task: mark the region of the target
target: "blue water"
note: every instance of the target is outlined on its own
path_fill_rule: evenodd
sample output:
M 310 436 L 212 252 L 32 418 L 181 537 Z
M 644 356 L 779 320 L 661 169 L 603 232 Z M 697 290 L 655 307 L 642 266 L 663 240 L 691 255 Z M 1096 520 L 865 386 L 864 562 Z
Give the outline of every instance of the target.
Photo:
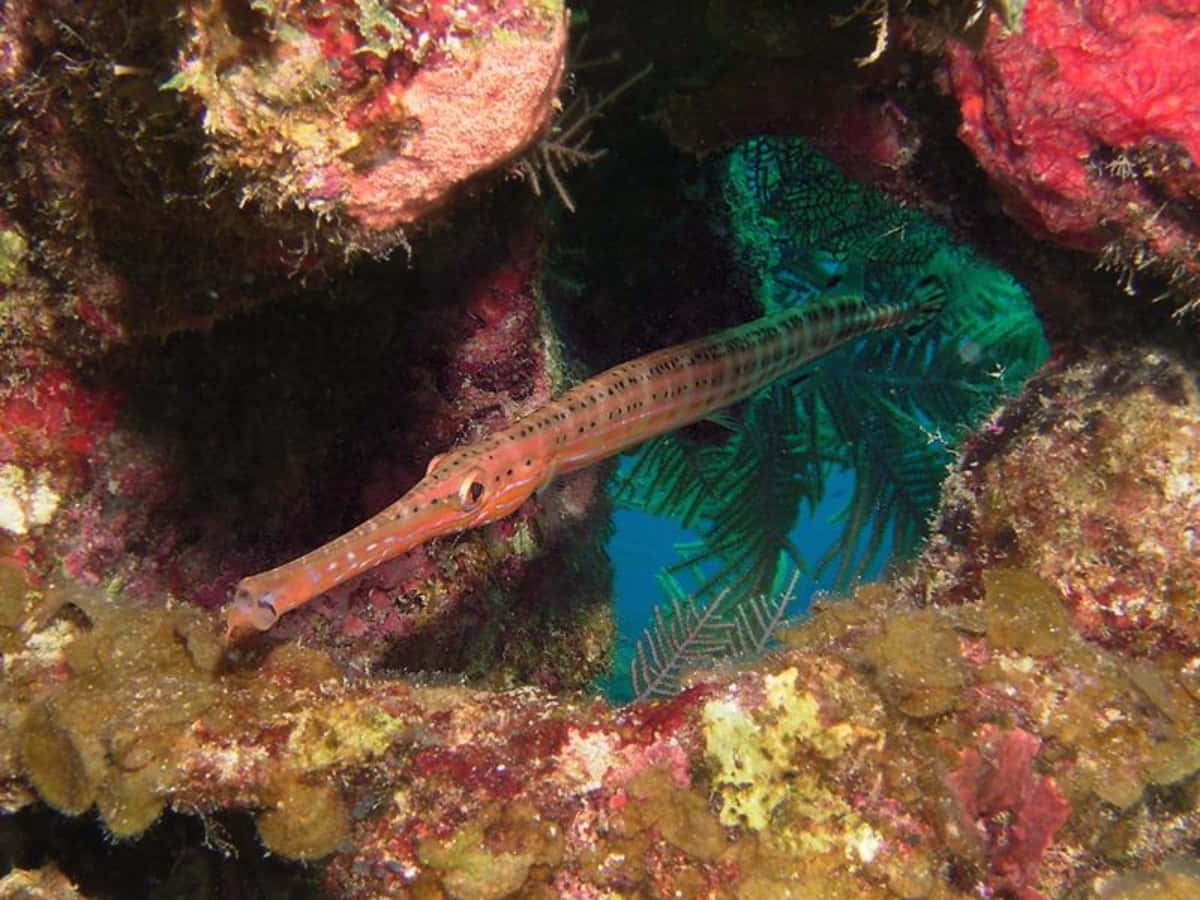
M 609 553 L 615 569 L 614 596 L 618 634 L 614 670 L 602 690 L 615 702 L 624 702 L 631 698 L 629 667 L 636 644 L 650 623 L 653 609 L 668 600 L 659 580 L 660 572 L 680 558 L 675 546 L 698 539 L 697 533 L 681 528 L 674 519 L 655 516 L 639 510 L 619 509 L 614 516 L 615 533 L 609 544 Z M 837 540 L 841 530 L 833 521 L 849 500 L 854 484 L 852 472 L 834 473 L 828 480 L 825 496 L 813 515 L 798 521 L 790 536 L 809 564 L 814 565 Z M 819 580 L 806 573 L 796 582 L 796 601 L 788 612 L 789 617 L 802 616 L 808 610 L 812 596 L 820 591 L 833 591 L 834 565 Z M 880 557 L 872 562 L 865 575 L 866 581 L 877 577 L 891 551 L 890 542 L 886 542 Z

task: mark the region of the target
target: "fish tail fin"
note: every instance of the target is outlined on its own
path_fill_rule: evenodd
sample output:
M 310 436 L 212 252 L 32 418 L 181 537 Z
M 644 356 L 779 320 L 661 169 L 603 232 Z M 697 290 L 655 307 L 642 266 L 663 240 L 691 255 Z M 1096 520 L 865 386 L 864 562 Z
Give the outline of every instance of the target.
M 911 288 L 909 300 L 913 308 L 913 314 L 904 328 L 906 335 L 915 336 L 925 329 L 938 315 L 945 305 L 947 298 L 947 289 L 942 279 L 935 275 L 925 275 L 917 280 Z

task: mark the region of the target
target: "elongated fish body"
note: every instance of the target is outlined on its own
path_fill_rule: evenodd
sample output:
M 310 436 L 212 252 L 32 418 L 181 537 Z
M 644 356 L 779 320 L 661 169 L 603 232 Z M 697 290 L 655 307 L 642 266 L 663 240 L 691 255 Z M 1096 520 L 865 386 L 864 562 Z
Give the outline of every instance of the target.
M 267 630 L 282 615 L 346 580 L 436 537 L 499 520 L 516 510 L 528 497 L 555 477 L 597 462 L 666 432 L 682 427 L 736 402 L 841 345 L 869 333 L 899 327 L 914 330 L 936 314 L 945 298 L 940 283 L 930 277 L 916 286 L 911 297 L 892 303 L 868 302 L 857 294 L 835 294 L 621 364 L 584 382 L 480 442 L 434 457 L 423 479 L 397 501 L 347 533 L 290 562 L 240 581 L 228 614 L 227 640 L 243 630 Z

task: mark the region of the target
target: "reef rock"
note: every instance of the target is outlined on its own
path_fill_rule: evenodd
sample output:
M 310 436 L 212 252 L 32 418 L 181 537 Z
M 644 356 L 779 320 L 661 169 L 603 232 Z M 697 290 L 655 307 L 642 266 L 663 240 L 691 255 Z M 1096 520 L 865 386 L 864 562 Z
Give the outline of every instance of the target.
M 1200 3 L 1146 4 L 1092 0 L 1080 4 L 1063 0 L 1029 0 L 1016 28 L 1007 29 L 993 11 L 985 42 L 977 52 L 958 42 L 949 51 L 951 79 L 962 116 L 961 136 L 1003 196 L 1007 212 L 1038 234 L 1075 248 L 1102 253 L 1103 262 L 1121 273 L 1130 289 L 1137 274 L 1146 268 L 1170 281 L 1186 305 L 1200 304 L 1200 273 L 1195 211 L 1200 201 L 1200 81 L 1196 80 L 1194 61 L 1200 53 Z
M 939 532 L 913 574 L 891 584 L 867 585 L 784 635 L 786 649 L 737 669 L 696 673 L 673 699 L 620 708 L 532 688 L 492 691 L 414 679 L 347 676 L 326 653 L 291 645 L 224 659 L 216 621 L 197 611 L 134 611 L 95 593 L 40 597 L 8 584 L 0 756 L 8 808 L 27 804 L 31 790 L 65 815 L 95 808 L 112 834 L 138 835 L 163 811 L 253 811 L 260 842 L 281 857 L 322 862 L 325 889 L 346 897 L 449 895 L 476 899 L 509 895 L 800 896 L 816 893 L 865 897 L 1063 896 L 1086 889 L 1129 898 L 1156 883 L 1186 890 L 1197 874 L 1181 861 L 1200 831 L 1200 689 L 1194 603 L 1194 434 L 1200 408 L 1189 372 L 1158 351 L 1131 350 L 1054 365 L 974 439 L 945 497 Z M 1122 536 L 1122 523 L 1145 522 L 1148 495 L 1164 528 L 1137 541 Z M 1091 471 L 1121 482 L 1102 523 Z M 1128 427 L 1133 412 L 1163 428 L 1143 437 Z M 1134 581 L 1125 585 L 1111 568 L 1115 555 Z
M 299 207 L 320 218 L 344 221 L 360 243 L 378 250 L 402 240 L 397 226 L 413 223 L 440 207 L 473 176 L 512 161 L 548 126 L 563 73 L 567 20 L 561 3 L 495 1 L 491 2 L 419 4 L 330 2 L 317 4 L 257 3 L 246 6 L 197 2 L 189 11 L 193 32 L 170 85 L 198 99 L 209 144 L 207 158 L 213 169 L 237 179 L 244 195 L 271 207 Z

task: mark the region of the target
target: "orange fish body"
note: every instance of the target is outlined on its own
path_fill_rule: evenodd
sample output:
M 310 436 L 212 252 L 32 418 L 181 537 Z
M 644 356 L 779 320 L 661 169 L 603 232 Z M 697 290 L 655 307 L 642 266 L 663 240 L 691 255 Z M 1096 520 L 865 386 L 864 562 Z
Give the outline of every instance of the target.
M 653 437 L 694 422 L 740 400 L 842 344 L 866 334 L 899 326 L 918 327 L 939 310 L 944 297 L 940 286 L 915 291 L 912 300 L 871 304 L 858 295 L 837 294 L 623 363 L 584 382 L 480 442 L 434 457 L 421 481 L 397 501 L 352 530 L 284 565 L 246 578 L 239 583 L 227 619 L 227 640 L 243 630 L 267 630 L 283 615 L 342 582 L 430 540 L 504 518 L 554 478 L 631 448 Z

